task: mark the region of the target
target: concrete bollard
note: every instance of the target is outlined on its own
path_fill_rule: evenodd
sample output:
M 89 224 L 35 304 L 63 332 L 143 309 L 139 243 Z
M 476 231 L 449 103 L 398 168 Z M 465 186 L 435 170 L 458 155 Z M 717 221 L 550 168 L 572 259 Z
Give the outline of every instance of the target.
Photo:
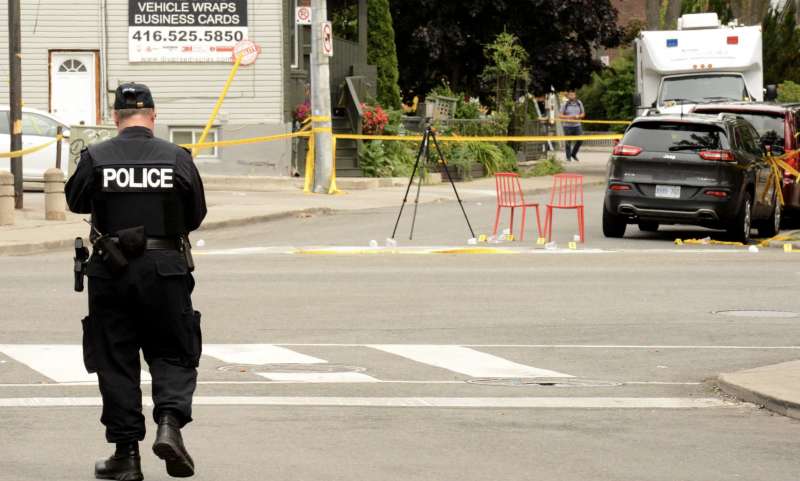
M 0 225 L 14 225 L 15 210 L 14 212 L 15 204 L 14 179 L 13 175 L 5 171 L 0 171 Z
M 64 174 L 59 168 L 50 168 L 45 172 L 44 177 L 45 209 L 45 219 L 60 221 L 66 220 L 66 201 L 64 191 Z

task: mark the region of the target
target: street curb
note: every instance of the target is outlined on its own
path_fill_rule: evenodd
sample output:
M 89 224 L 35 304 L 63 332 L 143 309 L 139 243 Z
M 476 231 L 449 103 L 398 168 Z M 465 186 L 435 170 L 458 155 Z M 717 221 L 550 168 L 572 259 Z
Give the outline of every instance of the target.
M 320 215 L 333 215 L 341 210 L 324 207 L 288 211 L 208 222 L 203 224 L 197 232 L 241 226 L 256 223 L 260 223 L 281 220 L 303 214 Z M 74 244 L 74 239 L 64 239 L 35 243 L 0 246 L 0 256 L 25 256 L 45 253 L 51 251 L 71 249 Z M 550 192 L 551 187 L 542 187 L 523 190 L 524 195 L 538 195 Z M 591 187 L 605 185 L 607 180 L 586 182 L 583 187 Z M 430 202 L 442 200 L 446 201 L 450 200 L 455 201 L 454 197 L 442 197 L 430 200 Z M 377 209 L 382 207 L 371 207 L 363 210 Z
M 230 219 L 215 221 L 211 221 L 202 225 L 196 232 L 200 232 L 233 227 L 237 227 L 254 223 L 261 223 L 286 219 L 304 214 L 315 215 L 329 215 L 337 211 L 335 209 L 327 208 L 310 208 L 304 209 Z M 50 251 L 65 250 L 74 247 L 74 239 L 64 239 L 58 240 L 35 243 L 0 246 L 0 256 L 25 256 L 45 253 Z
M 732 381 L 729 377 L 736 374 L 720 374 L 717 379 L 717 384 L 720 390 L 742 401 L 752 403 L 781 415 L 800 420 L 800 403 L 778 398 L 756 390 L 749 389 Z
M 304 178 L 295 177 L 259 176 L 239 176 L 207 175 L 203 177 L 204 189 L 208 191 L 271 192 L 282 189 L 302 189 L 304 185 Z M 408 177 L 391 177 L 383 178 L 361 177 L 336 177 L 337 187 L 343 190 L 368 190 L 386 187 L 405 186 L 408 182 Z M 425 185 L 433 185 L 442 183 L 441 175 L 437 173 L 430 173 Z

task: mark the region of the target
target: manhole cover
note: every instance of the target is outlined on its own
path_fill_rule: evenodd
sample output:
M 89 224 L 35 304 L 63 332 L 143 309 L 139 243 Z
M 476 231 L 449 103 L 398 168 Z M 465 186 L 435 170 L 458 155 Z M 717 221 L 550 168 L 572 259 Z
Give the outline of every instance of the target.
M 263 373 L 274 372 L 287 373 L 298 372 L 323 373 L 366 372 L 364 367 L 335 364 L 292 364 L 288 363 L 285 364 L 246 365 L 242 364 L 224 365 L 217 368 L 218 371 L 233 372 L 254 372 Z
M 591 380 L 567 378 L 474 378 L 466 381 L 472 384 L 519 387 L 526 386 L 557 387 L 613 387 L 622 385 L 622 383 L 606 381 Z
M 731 317 L 744 317 L 767 318 L 797 318 L 800 314 L 795 312 L 775 310 L 724 310 L 722 311 L 714 311 L 714 314 Z

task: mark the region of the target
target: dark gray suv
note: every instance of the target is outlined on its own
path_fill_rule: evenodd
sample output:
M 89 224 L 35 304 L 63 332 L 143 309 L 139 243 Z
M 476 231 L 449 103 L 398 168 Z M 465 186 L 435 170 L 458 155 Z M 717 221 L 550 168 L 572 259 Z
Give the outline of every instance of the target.
M 686 224 L 726 230 L 737 240 L 747 243 L 755 226 L 761 236 L 772 237 L 779 231 L 781 212 L 769 166 L 764 157 L 765 153 L 755 129 L 744 119 L 733 114 L 693 115 L 657 115 L 637 118 L 627 129 L 623 139 L 614 149 L 609 161 L 608 182 L 603 214 L 603 232 L 606 237 L 623 237 L 628 224 L 637 224 L 642 231 L 656 231 L 661 224 Z

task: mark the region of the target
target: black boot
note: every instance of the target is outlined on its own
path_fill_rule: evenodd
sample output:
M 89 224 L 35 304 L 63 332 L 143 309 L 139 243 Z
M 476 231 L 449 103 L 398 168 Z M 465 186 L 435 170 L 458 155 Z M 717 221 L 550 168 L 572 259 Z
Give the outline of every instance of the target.
M 138 442 L 130 443 L 117 443 L 115 453 L 110 457 L 104 460 L 97 461 L 95 465 L 95 478 L 100 479 L 107 479 L 119 481 L 142 481 L 144 478 L 141 470 L 141 466 Z
M 191 477 L 194 473 L 194 463 L 184 445 L 180 431 L 180 424 L 176 418 L 168 414 L 164 414 L 159 419 L 156 439 L 153 446 L 153 451 L 157 456 L 165 461 L 167 472 L 170 476 L 177 477 Z

